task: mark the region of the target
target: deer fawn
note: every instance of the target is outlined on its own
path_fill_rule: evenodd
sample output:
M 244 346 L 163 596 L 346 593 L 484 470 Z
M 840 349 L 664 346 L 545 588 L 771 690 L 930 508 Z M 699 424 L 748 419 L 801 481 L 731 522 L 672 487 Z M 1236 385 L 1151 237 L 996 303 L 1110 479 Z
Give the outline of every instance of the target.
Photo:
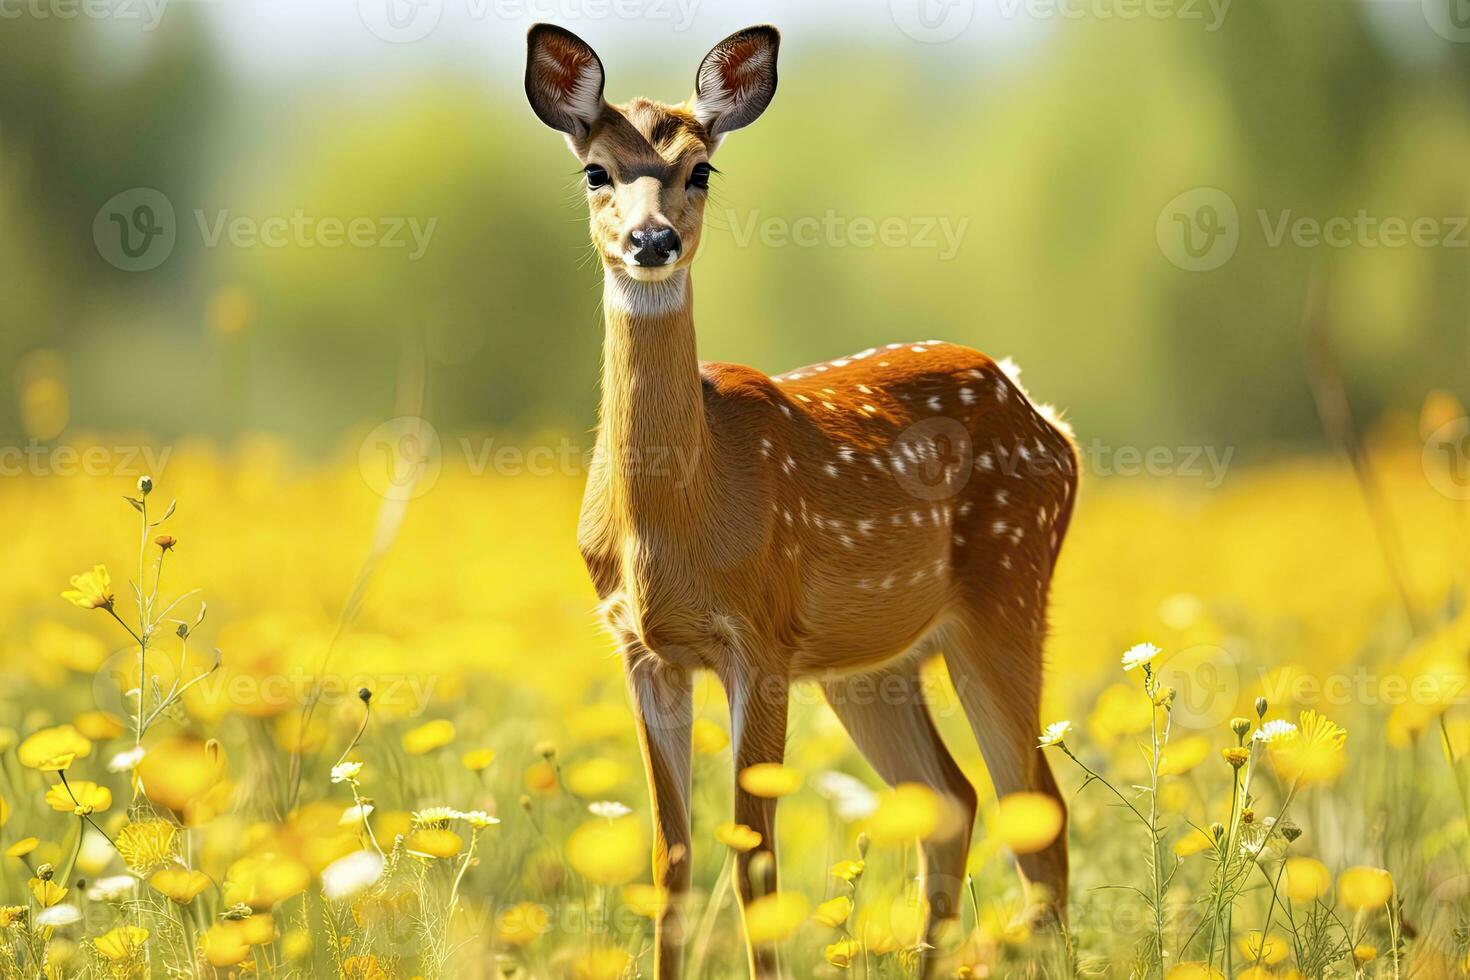
M 714 671 L 728 695 L 735 771 L 783 760 L 789 688 L 794 679 L 813 679 L 882 780 L 931 786 L 963 819 L 961 832 L 921 842 L 928 917 L 923 940 L 957 914 L 977 796 L 933 726 L 920 677 L 921 661 L 942 652 L 998 794 L 1028 790 L 1061 797 L 1036 741 L 1048 586 L 1072 507 L 1078 466 L 1069 430 L 1043 407 L 1034 407 L 1009 370 L 973 349 L 932 341 L 891 344 L 773 377 L 744 366 L 697 361 L 689 269 L 699 246 L 713 153 L 727 133 L 755 121 L 775 94 L 779 35 L 768 25 L 739 31 L 712 48 L 698 69 L 694 97 L 673 106 L 640 99 L 616 107 L 605 102 L 603 65 L 589 45 L 565 30 L 542 23 L 529 31 L 526 91 L 538 118 L 563 134 L 584 169 L 592 239 L 604 266 L 605 331 L 599 432 L 579 525 L 579 545 L 622 655 L 650 787 L 655 825 L 654 878 L 668 896 L 656 927 L 656 975 L 679 976 L 686 923 L 681 901 L 690 886 L 691 675 L 700 668 Z M 746 793 L 736 782 L 735 819 L 761 835 L 757 849 L 739 855 L 737 881 L 742 905 L 776 889 L 775 800 Z M 1061 908 L 1067 893 L 1065 832 L 1047 850 L 1019 858 L 1020 870 Z M 774 948 L 750 949 L 751 972 L 768 977 L 778 970 Z M 691 462 L 687 474 L 671 475 L 653 462 L 673 456 Z

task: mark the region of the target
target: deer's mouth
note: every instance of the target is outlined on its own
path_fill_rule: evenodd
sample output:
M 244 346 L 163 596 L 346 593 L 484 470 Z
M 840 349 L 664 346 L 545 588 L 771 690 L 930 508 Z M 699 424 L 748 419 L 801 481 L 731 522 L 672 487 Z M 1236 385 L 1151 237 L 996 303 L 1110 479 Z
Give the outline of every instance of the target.
M 674 273 L 679 256 L 678 252 L 671 253 L 661 264 L 645 264 L 637 261 L 633 255 L 625 253 L 621 258 L 622 271 L 631 279 L 637 281 L 654 282 L 666 280 Z

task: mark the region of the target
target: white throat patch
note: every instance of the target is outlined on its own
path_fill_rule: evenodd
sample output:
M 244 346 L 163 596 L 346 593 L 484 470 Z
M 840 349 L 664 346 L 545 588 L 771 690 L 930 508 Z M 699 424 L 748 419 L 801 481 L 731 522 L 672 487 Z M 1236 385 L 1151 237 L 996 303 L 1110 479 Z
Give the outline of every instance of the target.
M 615 271 L 604 271 L 604 307 L 635 315 L 649 316 L 666 315 L 684 309 L 688 301 L 688 269 L 678 269 L 666 279 L 659 281 L 638 281 Z

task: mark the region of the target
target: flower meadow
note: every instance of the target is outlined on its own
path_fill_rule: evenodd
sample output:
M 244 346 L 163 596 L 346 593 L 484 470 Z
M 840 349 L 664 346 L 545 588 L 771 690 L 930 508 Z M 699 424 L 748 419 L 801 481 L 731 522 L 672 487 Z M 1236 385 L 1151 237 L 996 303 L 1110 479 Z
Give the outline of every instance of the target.
M 159 473 L 0 480 L 0 509 L 24 517 L 0 544 L 0 664 L 0 977 L 432 977 L 619 978 L 651 975 L 651 930 L 664 898 L 650 882 L 649 802 L 619 664 L 598 626 L 574 539 L 581 476 L 483 476 L 447 458 L 409 500 L 378 497 L 354 453 L 310 461 L 279 442 L 254 438 L 228 448 L 203 442 L 176 445 Z M 1214 489 L 1177 477 L 1087 480 L 1054 587 L 1046 705 L 1036 733 L 1070 802 L 1067 821 L 1048 798 L 1019 793 L 996 799 L 941 662 L 926 675 L 931 712 L 982 799 L 962 911 L 931 948 L 920 944 L 919 838 L 964 832 L 944 802 L 920 785 L 882 786 L 811 685 L 797 686 L 786 762 L 732 773 L 724 695 L 709 677 L 696 686 L 693 876 L 685 969 L 688 977 L 744 977 L 746 939 L 777 946 L 788 977 L 1220 977 L 1458 977 L 1470 968 L 1470 715 L 1467 711 L 1467 504 L 1438 489 L 1412 419 L 1386 419 L 1370 439 L 1376 493 L 1365 497 L 1352 467 L 1324 456 L 1238 466 Z M 779 797 L 780 889 L 738 909 L 732 856 L 759 841 L 729 816 L 733 780 L 757 794 Z M 1013 856 L 1043 849 L 1061 832 L 1071 838 L 1071 890 L 1061 925 L 1015 872 Z

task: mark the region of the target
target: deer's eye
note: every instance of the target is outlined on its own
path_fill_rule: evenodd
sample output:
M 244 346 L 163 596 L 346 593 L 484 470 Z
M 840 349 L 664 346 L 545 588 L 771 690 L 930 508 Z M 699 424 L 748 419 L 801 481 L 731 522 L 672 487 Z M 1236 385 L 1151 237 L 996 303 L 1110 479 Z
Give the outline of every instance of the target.
M 598 165 L 592 164 L 584 168 L 588 189 L 598 189 L 607 186 L 611 183 L 611 178 L 607 170 Z
M 707 162 L 702 162 L 695 165 L 691 172 L 689 180 L 689 186 L 700 189 L 708 189 L 710 176 L 713 169 Z

